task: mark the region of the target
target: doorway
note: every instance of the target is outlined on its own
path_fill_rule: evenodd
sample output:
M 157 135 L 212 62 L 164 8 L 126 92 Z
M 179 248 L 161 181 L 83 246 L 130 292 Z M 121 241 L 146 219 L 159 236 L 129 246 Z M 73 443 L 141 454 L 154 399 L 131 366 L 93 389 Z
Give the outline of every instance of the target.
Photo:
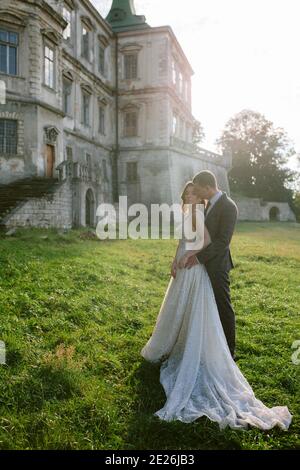
M 55 159 L 55 151 L 54 146 L 50 145 L 46 145 L 46 177 L 49 178 L 53 178 L 53 174 Z
M 278 207 L 275 206 L 271 208 L 269 213 L 269 217 L 270 221 L 279 221 L 280 219 L 280 212 L 278 208 Z
M 85 197 L 86 203 L 86 226 L 90 227 L 94 227 L 94 219 L 95 205 L 95 201 L 93 193 L 91 189 L 88 189 L 86 193 L 86 199 Z

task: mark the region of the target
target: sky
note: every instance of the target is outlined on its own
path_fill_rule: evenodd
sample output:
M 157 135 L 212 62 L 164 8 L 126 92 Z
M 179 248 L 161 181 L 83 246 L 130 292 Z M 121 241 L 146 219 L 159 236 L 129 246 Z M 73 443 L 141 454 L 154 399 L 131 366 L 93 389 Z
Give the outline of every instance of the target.
M 135 0 L 136 13 L 145 15 L 147 22 L 150 26 L 170 25 L 173 30 L 194 70 L 192 82 L 192 110 L 195 117 L 202 123 L 207 138 L 201 145 L 210 150 L 217 150 L 215 143 L 226 123 L 233 115 L 247 108 L 261 113 L 277 127 L 283 128 L 294 143 L 295 151 L 300 152 L 300 0 Z M 106 17 L 113 0 L 91 0 L 101 14 Z M 295 159 L 290 162 L 291 167 L 295 167 Z

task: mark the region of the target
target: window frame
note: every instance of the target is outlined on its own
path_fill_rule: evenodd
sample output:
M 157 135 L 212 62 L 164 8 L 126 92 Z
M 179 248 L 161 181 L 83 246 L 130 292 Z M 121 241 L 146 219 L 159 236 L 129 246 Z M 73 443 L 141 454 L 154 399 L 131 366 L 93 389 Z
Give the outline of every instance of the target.
M 72 95 L 73 83 L 70 79 L 64 76 L 63 77 L 62 81 L 63 87 L 62 85 L 63 104 L 63 109 L 64 113 L 68 116 L 71 116 L 72 112 L 72 98 L 71 100 Z M 65 107 L 65 84 L 67 84 L 70 90 L 68 94 L 69 98 L 69 110 L 66 110 Z
M 18 119 L 0 118 L 0 126 L 2 122 L 3 124 L 3 149 L 1 145 L 0 148 L 0 152 L 1 154 L 9 157 L 12 156 L 16 156 L 18 153 Z M 8 147 L 7 140 L 7 134 L 6 136 L 7 131 L 6 126 L 7 122 L 14 122 L 15 140 L 13 150 L 12 152 L 8 151 L 7 152 Z M 0 133 L 0 137 L 2 135 L 1 131 Z
M 109 181 L 107 167 L 108 167 L 106 159 L 102 159 L 103 176 L 103 180 L 106 182 L 108 182 Z
M 101 41 L 102 40 L 98 40 L 98 72 L 104 77 L 105 77 L 106 55 L 106 48 Z M 101 52 L 101 51 L 103 52 L 102 63 L 101 61 L 101 56 L 100 58 Z M 102 67 L 101 65 L 102 64 Z
M 55 46 L 51 45 L 49 41 L 45 40 L 44 39 L 43 48 L 43 83 L 44 85 L 52 90 L 55 90 L 56 84 L 56 53 Z M 46 59 L 50 61 L 51 64 L 51 60 L 46 57 L 46 48 L 47 48 L 53 52 L 53 62 L 52 60 L 53 66 L 53 86 L 49 85 L 46 81 Z
M 73 147 L 70 145 L 66 145 L 65 149 L 66 161 L 73 162 Z
M 84 21 L 81 21 L 81 57 L 87 60 L 88 61 L 90 61 L 90 42 L 91 32 L 90 28 L 86 25 Z M 87 32 L 87 55 L 84 54 L 85 49 L 84 44 L 84 37 L 83 32 L 84 28 Z
M 178 78 L 178 90 L 180 95 L 182 96 L 183 94 L 184 80 L 183 75 L 181 71 L 179 71 Z
M 172 134 L 173 136 L 177 136 L 178 134 L 179 118 L 178 114 L 177 113 L 173 113 L 172 128 Z
M 126 162 L 126 181 L 129 183 L 137 183 L 138 181 L 138 163 L 134 161 L 130 161 L 132 162 Z M 132 168 L 134 168 L 134 171 L 132 171 Z
M 174 59 L 172 61 L 172 85 L 175 87 L 177 83 L 178 75 L 178 73 L 176 63 Z
M 138 64 L 139 64 L 138 52 L 134 51 L 129 51 L 124 53 L 124 59 L 123 57 L 124 65 L 124 79 L 127 80 L 137 80 L 139 77 L 139 68 Z M 135 64 L 129 64 L 128 61 L 130 57 L 135 59 Z M 133 69 L 135 73 L 132 72 L 132 68 Z
M 128 137 L 129 138 L 138 136 L 138 117 L 139 113 L 137 109 L 129 109 L 124 111 L 124 137 Z M 131 115 L 135 115 L 135 125 L 128 125 L 128 123 L 127 119 L 131 119 L 128 117 Z
M 63 32 L 63 38 L 66 43 L 71 43 L 72 39 L 73 31 L 73 27 L 72 23 L 73 17 L 73 10 L 68 4 L 64 3 L 63 6 L 62 16 L 68 23 L 68 25 Z M 70 19 L 68 22 L 68 19 L 64 14 L 64 10 L 70 13 Z M 65 34 L 68 29 L 69 29 L 70 35 L 67 37 L 65 37 Z
M 7 33 L 8 37 L 7 41 L 0 39 L 0 46 L 2 46 L 6 47 L 6 71 L 1 71 L 0 69 L 0 73 L 1 73 L 12 76 L 18 76 L 19 72 L 19 58 L 20 36 L 20 32 L 12 29 L 8 29 L 4 25 L 4 27 L 0 26 L 0 31 Z M 9 69 L 10 67 L 10 48 L 14 48 L 16 52 L 15 53 L 15 72 L 17 73 L 11 73 Z M 15 34 L 16 36 L 16 43 L 12 42 L 9 41 L 9 35 L 11 34 Z
M 105 134 L 106 122 L 106 109 L 104 105 L 103 104 L 99 104 L 98 107 L 98 133 L 104 136 Z
M 81 88 L 81 124 L 85 126 L 86 127 L 90 127 L 90 112 L 91 98 L 91 94 Z M 85 119 L 86 116 L 85 113 L 84 99 L 87 98 L 88 100 L 88 110 L 87 114 L 88 120 L 86 123 Z

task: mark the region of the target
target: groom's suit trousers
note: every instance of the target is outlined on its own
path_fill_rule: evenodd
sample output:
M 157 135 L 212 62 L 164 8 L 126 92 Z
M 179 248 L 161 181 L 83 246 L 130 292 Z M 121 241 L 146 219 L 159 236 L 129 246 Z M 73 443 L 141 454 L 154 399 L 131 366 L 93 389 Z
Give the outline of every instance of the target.
M 207 271 L 212 285 L 217 305 L 220 318 L 227 341 L 232 357 L 234 357 L 235 353 L 235 314 L 231 304 L 230 285 L 229 272 L 225 271 L 215 271 L 211 272 Z

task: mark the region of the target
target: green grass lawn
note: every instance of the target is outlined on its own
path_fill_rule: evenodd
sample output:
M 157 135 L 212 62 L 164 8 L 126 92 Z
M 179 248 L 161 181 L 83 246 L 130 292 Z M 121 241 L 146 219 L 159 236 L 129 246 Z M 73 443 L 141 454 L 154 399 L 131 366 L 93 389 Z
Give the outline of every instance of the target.
M 265 432 L 255 429 L 247 431 L 226 430 L 221 432 L 217 424 L 204 417 L 191 424 L 162 422 L 152 414 L 163 406 L 166 397 L 159 381 L 159 365 L 148 364 L 140 355 L 140 351 L 150 336 L 169 280 L 169 266 L 176 249 L 177 240 L 148 240 L 104 241 L 79 239 L 79 229 L 62 236 L 54 230 L 20 230 L 12 237 L 0 236 L 0 308 L 1 320 L 0 339 L 6 342 L 7 365 L 0 365 L 0 449 L 7 449 L 230 449 L 281 449 L 300 448 L 300 365 L 292 364 L 292 342 L 300 339 L 300 227 L 295 224 L 266 224 L 240 223 L 231 244 L 236 267 L 232 272 L 232 297 L 237 319 L 237 353 L 240 358 L 238 364 L 258 397 L 268 406 L 287 405 L 294 417 L 288 433 L 277 429 Z

